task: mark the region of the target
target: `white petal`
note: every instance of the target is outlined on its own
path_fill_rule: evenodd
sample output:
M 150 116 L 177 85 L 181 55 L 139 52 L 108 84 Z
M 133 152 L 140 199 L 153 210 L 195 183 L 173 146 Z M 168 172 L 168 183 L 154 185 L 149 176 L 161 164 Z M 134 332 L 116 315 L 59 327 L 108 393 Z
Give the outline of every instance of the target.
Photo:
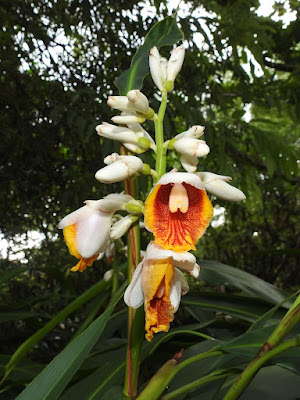
M 121 161 L 117 161 L 97 171 L 95 175 L 95 178 L 99 181 L 103 183 L 112 183 L 119 182 L 128 178 L 131 176 L 129 172 L 129 168 L 126 164 Z
M 111 118 L 114 123 L 121 124 L 139 123 L 145 122 L 143 121 L 146 119 L 133 115 L 127 115 L 123 116 L 115 116 Z
M 149 102 L 147 98 L 143 93 L 138 90 L 132 90 L 127 93 L 127 97 L 130 102 L 136 111 L 138 111 L 144 114 L 148 114 L 150 110 L 149 106 Z
M 138 217 L 130 215 L 127 215 L 113 225 L 111 229 L 110 237 L 115 240 L 123 236 L 128 230 L 133 223 L 134 222 L 136 221 Z
M 107 103 L 109 107 L 116 109 L 120 111 L 132 111 L 132 108 L 127 97 L 125 96 L 109 96 Z
M 64 229 L 68 226 L 75 224 L 80 221 L 90 216 L 93 212 L 93 210 L 92 210 L 85 205 L 77 210 L 69 214 L 62 219 L 58 225 L 59 230 L 60 229 Z
M 204 127 L 199 125 L 195 125 L 197 126 L 193 126 L 186 131 L 183 132 L 179 134 L 174 137 L 175 139 L 186 138 L 194 138 L 198 139 L 200 137 L 204 134 Z
M 124 295 L 124 300 L 126 304 L 130 307 L 134 308 L 138 308 L 143 304 L 144 300 L 144 296 L 142 288 L 141 277 L 143 262 L 143 260 L 137 267 L 134 272 L 133 275 L 132 280 L 130 284 L 127 288 Z
M 188 155 L 181 155 L 180 158 L 181 163 L 183 167 L 186 171 L 190 173 L 194 173 L 196 171 L 197 167 L 199 161 L 198 158 Z
M 214 173 L 208 172 L 200 172 L 196 174 L 199 176 L 204 184 L 211 182 L 215 180 L 222 180 L 226 182 L 232 180 L 232 178 L 228 176 L 219 175 Z
M 177 312 L 178 309 L 180 304 L 181 298 L 181 285 L 180 281 L 176 279 L 176 270 L 175 272 L 175 277 L 171 288 L 170 295 L 170 299 L 171 303 L 174 308 L 174 313 Z
M 203 157 L 207 155 L 210 151 L 210 149 L 206 142 L 198 139 L 191 138 L 187 138 L 183 137 L 175 142 L 174 145 L 175 150 L 182 154 L 191 156 L 196 157 Z
M 215 180 L 205 184 L 205 186 L 206 190 L 210 193 L 224 200 L 226 200 L 236 202 L 241 201 L 246 199 L 246 197 L 244 193 L 240 190 L 230 185 L 223 180 Z
M 180 71 L 182 67 L 184 59 L 185 51 L 184 47 L 182 45 L 178 47 L 177 47 L 172 50 L 170 58 L 167 65 L 167 81 L 174 81 L 176 77 Z
M 134 200 L 132 196 L 125 194 L 121 194 L 113 193 L 104 197 L 103 199 L 99 200 L 86 200 L 85 202 L 88 207 L 105 212 L 106 213 L 113 213 L 118 210 L 122 210 L 124 207 L 124 205 L 130 201 Z
M 105 123 L 102 124 L 97 126 L 96 129 L 97 132 L 100 136 L 114 140 L 135 144 L 137 143 L 138 139 L 135 133 L 131 130 L 125 127 L 119 127 L 111 124 Z
M 171 172 L 164 174 L 159 180 L 156 184 L 165 185 L 171 183 L 186 183 L 191 185 L 197 188 L 197 189 L 204 190 L 204 186 L 201 180 L 196 174 L 189 173 L 185 172 Z
M 180 282 L 181 288 L 181 294 L 184 295 L 189 291 L 189 286 L 185 276 L 179 269 L 175 268 L 175 280 Z
M 76 247 L 79 253 L 83 258 L 87 258 L 91 257 L 100 252 L 104 251 L 108 243 L 111 223 L 112 214 L 107 214 L 97 210 L 93 210 L 95 211 L 87 218 L 78 222 L 76 228 Z
M 157 47 L 153 47 L 150 51 L 149 59 L 149 63 L 150 71 L 152 78 L 156 86 L 162 91 L 164 87 L 164 79 L 160 61 L 160 55 L 158 50 Z

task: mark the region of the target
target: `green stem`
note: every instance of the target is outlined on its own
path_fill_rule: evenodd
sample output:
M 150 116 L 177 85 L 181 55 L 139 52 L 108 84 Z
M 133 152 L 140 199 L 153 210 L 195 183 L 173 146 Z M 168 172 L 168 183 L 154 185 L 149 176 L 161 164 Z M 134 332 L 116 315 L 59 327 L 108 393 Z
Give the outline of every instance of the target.
M 213 373 L 198 379 L 175 390 L 168 394 L 162 397 L 161 400 L 172 400 L 178 398 L 180 395 L 189 393 L 193 391 L 203 385 L 217 380 L 223 379 L 233 374 L 233 372 L 229 372 L 222 374 L 218 374 L 218 376 L 215 372 Z
M 162 99 L 158 114 L 158 118 L 155 121 L 155 137 L 157 149 L 156 156 L 156 167 L 157 177 L 155 177 L 155 184 L 161 176 L 165 173 L 166 169 L 166 150 L 163 145 L 164 143 L 163 125 L 163 121 L 165 114 L 167 103 L 167 92 L 162 92 Z
M 210 351 L 197 355 L 186 360 L 178 364 L 178 359 L 174 358 L 170 360 L 162 366 L 152 378 L 142 393 L 138 396 L 137 400 L 154 400 L 158 399 L 168 385 L 178 372 L 187 366 L 195 362 L 211 357 L 222 355 L 224 351 L 216 350 L 210 350 Z
M 289 349 L 295 347 L 300 346 L 300 337 L 296 338 L 283 343 L 274 349 L 269 351 L 264 354 L 259 358 L 255 359 L 250 363 L 227 393 L 223 399 L 224 400 L 235 400 L 239 398 L 239 397 L 259 370 L 268 360 Z

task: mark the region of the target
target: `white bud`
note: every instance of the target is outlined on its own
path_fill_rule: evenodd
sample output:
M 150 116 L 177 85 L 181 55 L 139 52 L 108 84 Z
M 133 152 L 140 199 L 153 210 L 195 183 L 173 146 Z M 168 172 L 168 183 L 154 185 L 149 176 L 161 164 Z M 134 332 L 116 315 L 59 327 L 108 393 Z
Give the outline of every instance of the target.
M 150 71 L 152 78 L 156 86 L 162 91 L 164 88 L 165 79 L 164 78 L 161 66 L 161 58 L 158 49 L 154 46 L 150 51 L 149 59 L 149 63 Z
M 127 232 L 130 227 L 138 218 L 137 216 L 127 215 L 120 220 L 118 221 L 114 224 L 113 225 L 111 229 L 110 238 L 115 240 L 121 237 Z
M 135 156 L 120 156 L 115 153 L 105 158 L 104 162 L 109 164 L 105 167 L 97 171 L 95 178 L 99 181 L 103 183 L 112 183 L 121 181 L 130 177 L 138 172 L 142 172 L 144 168 L 142 160 Z
M 181 155 L 180 158 L 181 163 L 183 167 L 186 171 L 190 173 L 194 173 L 196 171 L 198 163 L 198 159 L 195 157 L 188 155 Z
M 112 193 L 102 198 L 104 199 L 96 200 L 87 200 L 84 202 L 89 209 L 94 209 L 102 211 L 105 213 L 113 213 L 117 211 L 117 210 L 121 210 L 124 209 L 124 205 L 129 202 L 133 200 L 134 200 L 133 197 L 127 194 L 122 193 L 116 194 L 118 193 Z
M 108 281 L 112 278 L 113 274 L 113 270 L 111 269 L 107 271 L 106 271 L 103 277 L 104 281 Z
M 113 261 L 111 260 L 114 256 L 116 251 L 115 242 L 113 242 L 111 241 L 107 246 L 105 250 L 105 255 L 108 260 L 109 261 Z
M 101 124 L 96 127 L 97 134 L 103 137 L 119 141 L 128 143 L 137 144 L 138 140 L 138 138 L 136 134 L 131 130 L 125 127 L 119 127 L 111 124 L 105 123 Z
M 175 79 L 182 67 L 184 59 L 185 51 L 184 47 L 181 44 L 181 46 L 174 48 L 169 59 L 167 67 L 167 81 L 174 81 Z
M 120 111 L 132 111 L 132 108 L 130 107 L 130 103 L 127 97 L 125 96 L 110 96 L 108 99 L 107 103 L 111 108 L 116 109 Z
M 204 185 L 206 190 L 210 193 L 221 199 L 236 202 L 245 200 L 246 198 L 245 194 L 240 190 L 234 187 L 227 183 L 227 182 L 231 180 L 231 177 L 219 175 L 213 173 L 205 172 L 196 173 L 201 179 Z
M 166 58 L 162 57 L 160 57 L 160 63 L 162 74 L 163 80 L 164 82 L 167 81 L 167 70 L 168 60 Z
M 186 131 L 183 132 L 179 134 L 174 137 L 175 139 L 188 138 L 193 138 L 197 139 L 203 135 L 205 127 L 198 125 L 195 126 L 193 126 Z
M 122 115 L 120 116 L 115 116 L 111 118 L 114 123 L 121 124 L 142 123 L 145 121 L 145 118 L 143 118 L 133 115 Z
M 137 111 L 143 114 L 148 114 L 150 111 L 149 102 L 147 98 L 143 93 L 138 90 L 132 90 L 127 93 L 127 97 L 133 108 Z
M 174 143 L 174 146 L 175 150 L 184 155 L 192 156 L 197 158 L 206 156 L 210 151 L 210 149 L 208 145 L 207 145 L 205 141 L 192 138 L 181 138 Z

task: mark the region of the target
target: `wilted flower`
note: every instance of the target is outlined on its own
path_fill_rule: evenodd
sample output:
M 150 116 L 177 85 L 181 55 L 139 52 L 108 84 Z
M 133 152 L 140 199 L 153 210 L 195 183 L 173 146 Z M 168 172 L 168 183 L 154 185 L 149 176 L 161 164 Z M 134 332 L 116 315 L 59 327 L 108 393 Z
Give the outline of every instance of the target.
M 231 181 L 232 178 L 228 176 L 224 176 L 209 172 L 200 172 L 196 174 L 201 178 L 206 190 L 217 197 L 222 198 L 220 199 L 236 202 L 241 201 L 246 199 L 245 194 L 240 190 L 234 187 L 226 182 Z
M 133 199 L 131 196 L 123 194 L 111 194 L 98 201 L 86 200 L 86 205 L 64 217 L 59 224 L 58 227 L 63 230 L 65 240 L 71 254 L 81 260 L 72 269 L 72 271 L 78 271 L 82 272 L 87 266 L 91 266 L 101 252 L 104 251 L 108 243 L 113 213 L 120 209 L 124 209 L 124 205 Z
M 195 249 L 195 244 L 199 238 L 203 235 L 211 220 L 213 215 L 213 208 L 200 178 L 196 174 L 177 172 L 169 172 L 162 176 L 146 200 L 145 205 L 145 224 L 147 229 L 154 233 L 155 243 L 166 249 L 173 250 L 179 252 L 187 251 L 191 249 Z
M 132 280 L 125 293 L 124 298 L 127 305 L 134 308 L 138 308 L 144 303 L 146 323 L 145 321 L 146 338 L 149 342 L 155 333 L 162 331 L 168 332 L 170 323 L 174 318 L 174 314 L 178 309 L 181 298 L 189 289 L 186 279 L 182 273 L 177 267 L 185 270 L 189 273 L 195 275 L 199 274 L 199 267 L 196 263 L 195 257 L 191 254 L 186 252 L 182 253 L 177 253 L 173 251 L 163 249 L 152 242 L 148 245 L 144 259 L 138 266 L 134 272 Z

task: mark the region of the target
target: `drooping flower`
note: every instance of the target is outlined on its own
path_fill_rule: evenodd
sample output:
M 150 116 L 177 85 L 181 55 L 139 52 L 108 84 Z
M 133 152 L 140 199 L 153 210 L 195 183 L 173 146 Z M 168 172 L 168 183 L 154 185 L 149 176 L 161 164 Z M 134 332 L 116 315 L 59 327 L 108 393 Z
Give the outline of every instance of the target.
M 246 199 L 245 195 L 242 191 L 227 183 L 229 180 L 230 182 L 232 178 L 228 176 L 224 176 L 209 172 L 200 172 L 196 174 L 201 178 L 206 190 L 210 193 L 221 199 L 236 202 L 242 201 Z
M 145 313 L 145 322 L 146 338 L 149 342 L 155 333 L 162 331 L 168 332 L 170 324 L 174 318 L 174 314 L 178 309 L 181 298 L 189 289 L 188 284 L 185 277 L 177 267 L 182 269 L 194 276 L 199 275 L 199 267 L 196 263 L 196 258 L 192 254 L 185 252 L 181 253 L 177 253 L 170 250 L 165 250 L 151 242 L 148 246 L 146 252 L 145 257 L 135 270 L 130 284 L 126 290 L 124 297 L 125 302 L 129 307 L 138 308 L 144 303 Z
M 71 254 L 81 260 L 70 270 L 83 272 L 87 266 L 91 266 L 100 253 L 104 251 L 108 243 L 112 221 L 112 217 L 115 211 L 123 209 L 125 205 L 133 199 L 130 195 L 120 194 L 111 194 L 98 201 L 86 200 L 86 205 L 71 213 L 61 220 L 58 227 L 63 230 L 65 240 Z
M 200 178 L 196 174 L 177 172 L 169 172 L 162 176 L 146 200 L 144 212 L 146 228 L 154 234 L 155 242 L 163 248 L 180 252 L 187 251 L 191 249 L 195 249 L 195 245 L 198 239 L 203 235 L 211 220 L 213 215 L 213 208 Z

